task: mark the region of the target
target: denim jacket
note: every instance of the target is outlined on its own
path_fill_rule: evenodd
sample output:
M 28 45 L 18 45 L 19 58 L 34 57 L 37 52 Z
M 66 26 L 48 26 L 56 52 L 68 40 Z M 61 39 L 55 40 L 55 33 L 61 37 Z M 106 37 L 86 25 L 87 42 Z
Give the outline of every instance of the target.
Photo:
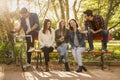
M 80 33 L 78 30 L 76 31 L 77 39 L 78 37 L 79 46 L 75 46 L 74 42 L 75 32 L 72 30 L 70 30 L 69 33 L 69 41 L 71 45 L 72 48 L 77 47 L 85 47 L 85 34 Z

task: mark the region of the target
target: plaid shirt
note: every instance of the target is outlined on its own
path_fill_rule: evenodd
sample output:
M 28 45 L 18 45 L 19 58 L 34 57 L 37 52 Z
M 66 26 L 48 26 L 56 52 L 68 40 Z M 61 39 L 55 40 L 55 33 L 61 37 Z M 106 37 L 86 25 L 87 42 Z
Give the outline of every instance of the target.
M 102 29 L 106 29 L 105 24 L 105 22 L 103 18 L 101 17 L 103 16 L 98 15 L 94 15 L 93 17 L 93 21 L 85 21 L 84 24 L 85 26 L 85 30 L 88 30 L 88 28 L 95 30 L 99 30 L 101 28 Z

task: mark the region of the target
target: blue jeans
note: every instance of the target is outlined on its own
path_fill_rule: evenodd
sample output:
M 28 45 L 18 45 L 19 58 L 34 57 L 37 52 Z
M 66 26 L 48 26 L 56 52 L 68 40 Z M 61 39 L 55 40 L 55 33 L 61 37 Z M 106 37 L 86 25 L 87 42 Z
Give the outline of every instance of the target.
M 78 47 L 76 51 L 73 47 L 72 52 L 72 54 L 74 58 L 78 65 L 79 66 L 83 66 L 82 59 L 82 52 L 86 51 L 85 50 L 85 47 Z
M 102 49 L 105 50 L 107 49 L 108 36 L 108 31 L 107 30 L 103 30 L 100 32 L 96 34 L 93 34 L 92 31 L 88 30 L 88 41 L 90 49 L 93 50 L 94 49 L 93 42 L 93 37 L 96 36 L 103 36 L 102 45 Z
M 68 62 L 68 49 L 67 51 L 68 47 L 66 43 L 63 43 L 63 44 L 57 47 L 57 50 L 60 54 L 60 56 L 64 56 L 65 63 L 66 62 Z

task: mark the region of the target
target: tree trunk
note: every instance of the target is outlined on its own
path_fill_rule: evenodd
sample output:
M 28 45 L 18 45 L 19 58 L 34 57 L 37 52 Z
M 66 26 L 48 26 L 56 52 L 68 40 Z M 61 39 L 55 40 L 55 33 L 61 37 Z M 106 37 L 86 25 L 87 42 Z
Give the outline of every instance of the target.
M 78 4 L 79 4 L 77 10 L 76 9 L 76 14 L 81 13 L 79 11 L 81 4 L 82 1 L 85 1 L 83 0 L 80 0 Z M 83 17 L 82 15 L 80 19 L 78 19 L 78 22 L 79 26 L 82 26 Z
M 98 0 L 98 16 L 100 13 L 100 0 Z
M 104 26 L 108 27 L 108 25 L 110 18 L 112 14 L 111 15 L 111 11 L 115 11 L 114 10 L 118 5 L 119 7 L 120 1 L 113 5 L 113 0 L 108 0 L 110 1 L 110 5 L 108 9 L 108 13 L 106 15 L 106 20 L 105 18 L 106 25 Z
M 47 12 L 49 8 L 49 6 L 50 0 L 48 0 L 48 4 L 45 12 L 43 17 L 42 24 L 46 16 Z
M 63 0 L 59 0 L 60 7 L 61 11 L 61 19 L 65 19 L 64 9 L 63 4 Z
M 19 1 L 20 0 L 17 0 L 17 10 L 18 12 L 20 8 Z
M 66 26 L 68 27 L 69 14 L 69 7 L 68 0 L 65 0 L 65 4 L 66 12 Z
M 73 5 L 73 9 L 74 17 L 78 22 L 77 12 L 75 7 L 77 2 L 77 0 L 75 0 Z
M 107 14 L 106 15 L 105 23 L 107 24 L 105 24 L 106 28 L 107 28 L 109 20 L 111 16 L 111 12 L 113 3 L 113 0 L 110 0 L 110 3 Z
M 55 3 L 55 0 L 53 0 L 51 1 L 55 12 L 56 18 L 57 16 L 57 21 L 59 21 L 59 15 L 58 15 Z

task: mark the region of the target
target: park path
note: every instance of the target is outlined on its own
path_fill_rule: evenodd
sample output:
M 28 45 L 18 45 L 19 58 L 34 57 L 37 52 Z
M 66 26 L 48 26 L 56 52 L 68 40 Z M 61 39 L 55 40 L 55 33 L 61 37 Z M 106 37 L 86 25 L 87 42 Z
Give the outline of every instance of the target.
M 77 73 L 74 71 L 67 72 L 65 71 L 53 70 L 53 68 L 50 72 L 46 72 L 39 70 L 41 69 L 36 70 L 34 65 L 33 67 L 32 65 L 32 67 L 27 70 L 29 71 L 23 72 L 19 69 L 21 68 L 15 65 L 0 65 L 0 66 L 4 67 L 4 72 L 2 69 L 0 72 L 1 72 L 0 75 L 0 80 L 116 80 L 120 80 L 120 66 L 114 66 L 110 67 L 110 70 L 106 69 L 104 71 L 100 70 L 101 69 L 95 66 L 87 66 L 88 70 L 88 72 Z M 2 77 L 3 75 L 4 79 L 2 79 L 1 75 Z

